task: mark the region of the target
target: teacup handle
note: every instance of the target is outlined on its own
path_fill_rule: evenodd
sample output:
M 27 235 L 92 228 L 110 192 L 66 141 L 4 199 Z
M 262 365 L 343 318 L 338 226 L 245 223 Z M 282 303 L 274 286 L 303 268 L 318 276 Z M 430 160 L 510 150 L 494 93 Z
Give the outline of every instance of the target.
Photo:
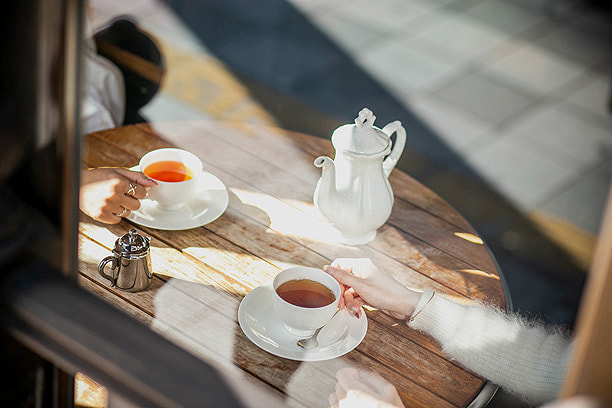
M 113 275 L 109 275 L 105 273 L 104 274 L 104 269 L 107 264 L 107 263 L 111 262 L 112 264 L 112 270 L 116 269 L 117 265 L 117 261 L 115 257 L 113 256 L 108 256 L 101 261 L 98 268 L 98 271 L 101 276 L 105 278 L 111 282 L 111 287 L 115 287 L 116 285 L 116 279 Z
M 383 169 L 387 178 L 397 163 L 404 149 L 406 138 L 406 132 L 400 121 L 395 121 L 386 125 L 382 130 L 385 133 L 390 137 L 395 131 L 397 134 L 395 143 L 390 153 L 387 157 L 383 162 Z

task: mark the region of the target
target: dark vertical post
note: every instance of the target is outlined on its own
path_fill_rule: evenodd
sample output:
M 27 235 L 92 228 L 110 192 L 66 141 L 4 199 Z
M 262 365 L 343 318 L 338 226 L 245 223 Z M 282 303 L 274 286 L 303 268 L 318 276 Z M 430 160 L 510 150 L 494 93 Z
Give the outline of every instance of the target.
M 0 82 L 0 144 L 2 149 L 0 163 L 0 209 L 8 208 L 10 212 L 4 212 L 8 222 L 0 226 L 0 267 L 4 276 L 24 259 L 39 258 L 54 265 L 66 276 L 76 279 L 77 259 L 78 201 L 80 148 L 78 120 L 79 116 L 80 62 L 83 21 L 83 2 L 79 0 L 35 0 L 24 2 L 9 2 L 3 6 L 0 53 L 3 63 Z M 35 404 L 58 407 L 69 407 L 74 405 L 72 376 L 45 362 L 24 348 L 15 347 L 20 354 L 16 356 L 6 356 L 5 362 L 23 365 L 19 371 L 24 377 L 11 380 L 20 386 L 6 392 L 15 398 L 7 403 L 33 399 Z M 12 367 L 5 367 L 8 376 Z M 11 344 L 13 340 L 6 338 L 6 344 Z
M 60 73 L 62 88 L 59 93 L 60 97 L 60 119 L 59 134 L 61 142 L 58 152 L 62 166 L 63 178 L 62 182 L 63 192 L 61 200 L 61 228 L 63 252 L 62 257 L 62 271 L 65 275 L 76 279 L 78 268 L 78 258 L 77 251 L 78 245 L 79 183 L 81 150 L 79 118 L 80 108 L 79 104 L 81 84 L 81 69 L 84 12 L 82 0 L 55 0 L 59 3 L 51 6 L 63 10 L 61 32 L 63 54 L 62 63 L 63 68 Z

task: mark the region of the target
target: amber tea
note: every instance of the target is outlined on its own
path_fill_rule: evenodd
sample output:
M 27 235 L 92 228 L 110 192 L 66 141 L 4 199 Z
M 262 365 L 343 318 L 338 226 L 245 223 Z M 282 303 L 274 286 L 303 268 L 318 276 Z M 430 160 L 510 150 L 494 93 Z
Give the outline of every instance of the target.
M 283 283 L 277 287 L 276 292 L 285 301 L 297 306 L 309 308 L 316 308 L 325 306 L 331 304 L 336 299 L 332 291 L 324 285 L 318 282 L 306 279 L 299 279 L 297 280 L 290 280 Z
M 193 178 L 193 172 L 183 162 L 168 160 L 153 162 L 144 169 L 144 173 L 149 177 L 159 181 L 168 182 L 180 182 L 189 180 Z

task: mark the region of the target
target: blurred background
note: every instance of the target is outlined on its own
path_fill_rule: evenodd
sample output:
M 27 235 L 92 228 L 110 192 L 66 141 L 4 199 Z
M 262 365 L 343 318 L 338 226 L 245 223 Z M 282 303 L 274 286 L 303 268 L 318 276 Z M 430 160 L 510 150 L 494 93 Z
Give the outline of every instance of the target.
M 379 126 L 400 119 L 407 131 L 407 147 L 398 166 L 455 206 L 485 239 L 504 274 L 515 310 L 532 318 L 572 328 L 596 240 L 612 174 L 612 9 L 606 1 L 553 0 L 228 0 L 90 0 L 87 10 L 91 29 L 102 29 L 116 18 L 130 18 L 155 41 L 162 54 L 165 73 L 158 92 L 139 112 L 139 120 L 153 121 L 213 119 L 271 125 L 328 138 L 336 127 L 351 122 L 363 106 L 372 109 Z M 502 392 L 491 402 L 493 407 L 524 405 Z

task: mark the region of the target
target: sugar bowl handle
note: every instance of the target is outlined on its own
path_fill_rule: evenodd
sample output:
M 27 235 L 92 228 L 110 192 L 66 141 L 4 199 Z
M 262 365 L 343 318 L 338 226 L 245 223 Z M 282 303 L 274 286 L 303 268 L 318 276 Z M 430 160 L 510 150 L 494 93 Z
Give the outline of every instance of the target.
M 117 267 L 117 261 L 116 257 L 112 256 L 109 256 L 105 258 L 100 262 L 98 269 L 99 274 L 111 282 L 111 287 L 115 287 L 117 282 L 116 283 L 116 279 L 114 271 Z M 104 272 L 104 270 L 106 266 L 109 262 L 112 262 L 111 267 L 113 271 L 113 275 L 109 275 Z

